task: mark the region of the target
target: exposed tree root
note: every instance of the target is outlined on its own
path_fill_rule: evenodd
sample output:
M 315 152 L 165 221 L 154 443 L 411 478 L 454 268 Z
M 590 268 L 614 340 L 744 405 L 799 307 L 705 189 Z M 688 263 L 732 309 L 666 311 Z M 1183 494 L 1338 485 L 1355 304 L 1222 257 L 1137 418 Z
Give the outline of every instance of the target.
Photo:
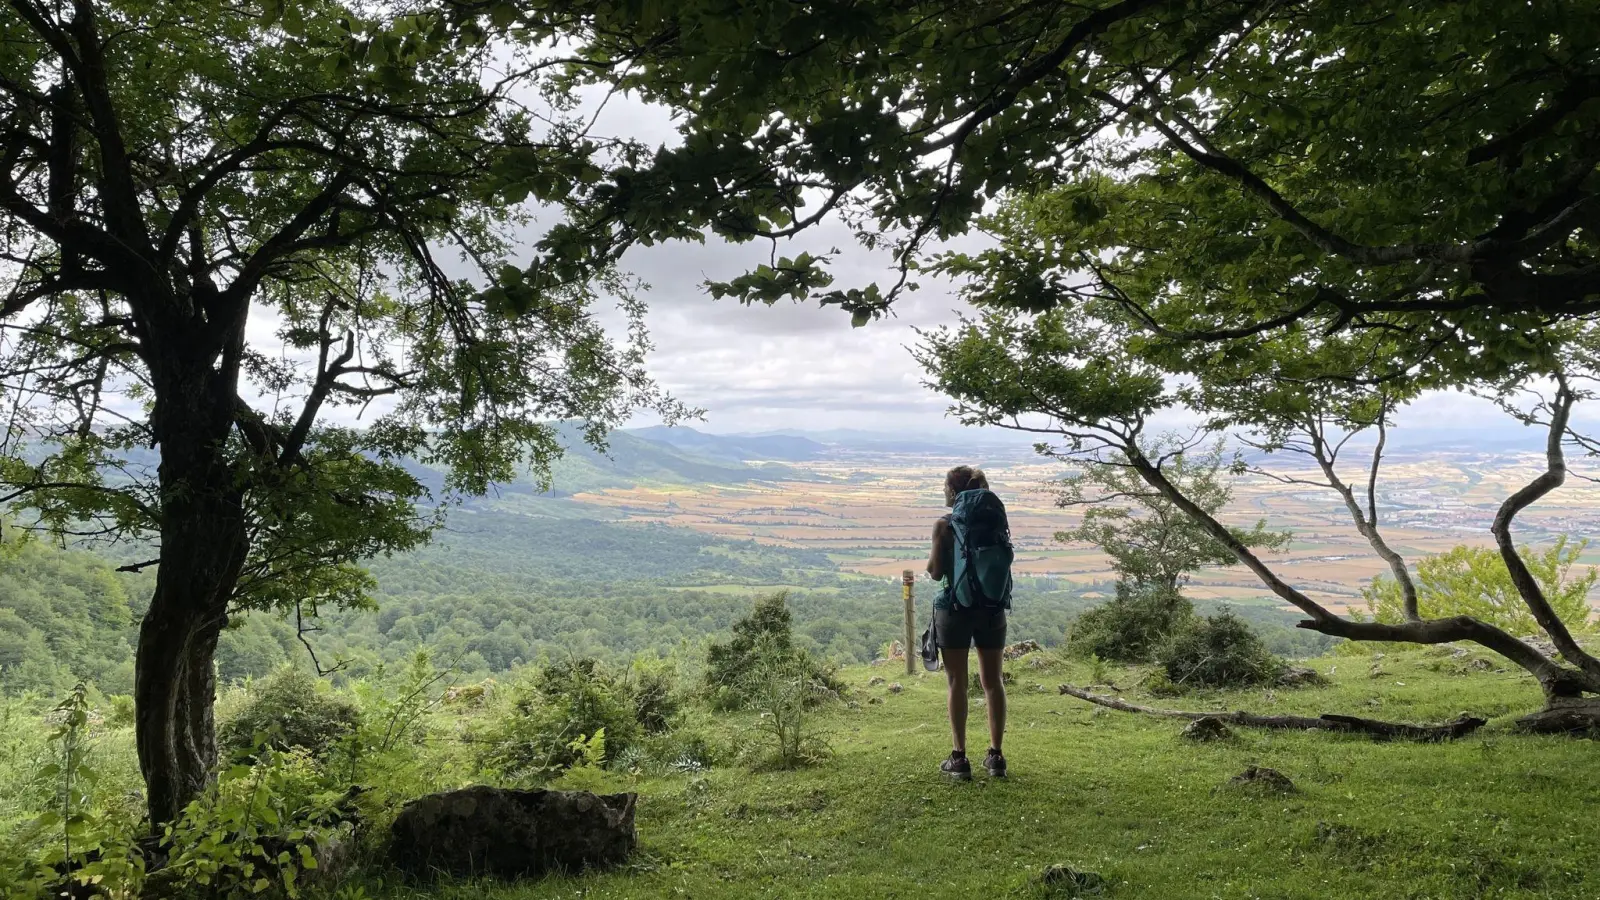
M 1484 719 L 1463 715 L 1452 721 L 1436 725 L 1420 725 L 1386 722 L 1350 716 L 1327 714 L 1317 717 L 1287 716 L 1265 716 L 1242 711 L 1232 712 L 1205 712 L 1166 710 L 1129 703 L 1118 698 L 1095 694 L 1074 686 L 1064 684 L 1059 687 L 1060 692 L 1100 706 L 1121 711 L 1190 720 L 1213 718 L 1239 726 L 1282 729 L 1317 730 L 1367 734 L 1378 740 L 1398 739 L 1433 742 L 1458 738 L 1471 733 L 1486 723 Z
M 1551 699 L 1544 709 L 1521 718 L 1515 723 L 1518 730 L 1526 733 L 1549 734 L 1600 735 L 1600 699 L 1590 698 Z

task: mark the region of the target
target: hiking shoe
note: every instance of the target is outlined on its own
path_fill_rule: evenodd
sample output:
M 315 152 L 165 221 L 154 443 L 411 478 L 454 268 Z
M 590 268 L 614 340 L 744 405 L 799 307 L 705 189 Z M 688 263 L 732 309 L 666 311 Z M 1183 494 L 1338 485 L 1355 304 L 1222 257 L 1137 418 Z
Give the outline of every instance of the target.
M 972 769 L 971 764 L 964 754 L 959 756 L 953 754 L 941 763 L 941 771 L 952 780 L 959 781 L 968 781 L 972 779 Z
M 998 751 L 991 748 L 986 755 L 983 765 L 991 777 L 1002 778 L 1007 777 L 1007 763 L 1003 755 Z

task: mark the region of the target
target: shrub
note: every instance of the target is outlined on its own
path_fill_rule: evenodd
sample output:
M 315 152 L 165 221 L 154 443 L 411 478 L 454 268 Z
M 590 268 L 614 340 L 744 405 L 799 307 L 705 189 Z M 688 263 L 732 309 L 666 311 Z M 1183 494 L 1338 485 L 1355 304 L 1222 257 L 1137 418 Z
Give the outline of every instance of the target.
M 626 685 L 626 691 L 633 708 L 635 721 L 647 734 L 658 734 L 668 731 L 681 706 L 677 692 L 677 673 L 670 661 L 641 658 L 632 663 Z
M 1192 604 L 1175 591 L 1155 586 L 1142 586 L 1119 582 L 1113 599 L 1080 615 L 1069 634 L 1068 648 L 1073 654 L 1085 658 L 1093 657 L 1124 663 L 1149 662 L 1172 635 L 1193 618 Z
M 106 720 L 108 725 L 114 728 L 132 728 L 136 723 L 136 712 L 133 699 L 130 695 L 122 694 L 114 694 L 108 698 L 110 710 Z
M 317 867 L 316 854 L 344 825 L 359 822 L 359 792 L 331 784 L 303 747 L 283 753 L 267 747 L 251 765 L 225 768 L 214 785 L 186 808 L 179 820 L 165 826 L 162 843 L 169 854 L 168 865 L 153 876 L 156 896 L 231 898 L 270 896 L 299 897 L 299 883 Z
M 1271 653 L 1245 621 L 1224 610 L 1216 615 L 1190 621 L 1174 635 L 1161 650 L 1159 661 L 1172 684 L 1193 687 L 1239 687 L 1273 682 L 1283 671 L 1284 663 Z
M 814 659 L 803 650 L 794 647 L 792 637 L 792 615 L 787 606 L 787 593 L 780 592 L 758 600 L 749 615 L 735 622 L 732 628 L 734 636 L 728 643 L 710 645 L 707 652 L 704 688 L 714 708 L 728 710 L 748 708 L 752 705 L 747 693 L 752 677 L 758 682 L 773 671 L 784 670 L 803 671 L 807 677 L 835 696 L 842 695 L 846 688 L 833 667 Z
M 238 709 L 218 729 L 218 741 L 223 749 L 242 755 L 257 747 L 258 737 L 265 739 L 265 746 L 280 751 L 299 747 L 319 757 L 360 726 L 360 710 L 352 700 L 331 690 L 314 676 L 296 668 L 286 666 L 278 670 L 257 685 Z
M 756 664 L 743 675 L 737 687 L 747 707 L 759 713 L 752 729 L 762 737 L 767 756 L 761 762 L 772 767 L 789 769 L 825 758 L 830 751 L 824 736 L 816 727 L 814 708 L 838 698 L 838 694 L 817 672 L 804 653 L 781 652 L 777 647 L 758 642 Z
M 480 763 L 510 780 L 539 782 L 584 761 L 595 736 L 604 732 L 604 741 L 598 745 L 607 761 L 631 746 L 642 731 L 634 701 L 619 676 L 593 658 L 577 658 L 541 667 L 533 677 L 514 687 L 509 706 L 479 738 L 489 743 Z
M 793 650 L 792 631 L 792 612 L 788 609 L 786 592 L 779 592 L 756 601 L 750 614 L 736 621 L 732 627 L 733 637 L 729 642 L 710 645 L 707 650 L 705 679 L 707 687 L 713 695 L 739 682 L 753 670 L 759 661 L 758 644 L 762 652 L 787 654 Z

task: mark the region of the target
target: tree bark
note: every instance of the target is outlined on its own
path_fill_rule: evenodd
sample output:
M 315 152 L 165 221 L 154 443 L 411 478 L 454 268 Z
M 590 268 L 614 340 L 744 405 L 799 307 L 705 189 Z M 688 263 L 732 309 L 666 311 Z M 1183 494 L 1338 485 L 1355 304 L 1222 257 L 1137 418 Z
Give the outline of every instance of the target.
M 1211 718 L 1242 726 L 1276 729 L 1317 730 L 1367 734 L 1378 740 L 1400 739 L 1429 742 L 1458 738 L 1476 730 L 1486 723 L 1485 719 L 1464 715 L 1452 721 L 1436 725 L 1417 725 L 1406 723 L 1393 723 L 1329 713 L 1318 717 L 1290 716 L 1266 716 L 1242 711 L 1230 712 L 1204 712 L 1168 710 L 1134 704 L 1115 698 L 1096 694 L 1064 683 L 1059 688 L 1060 693 L 1076 697 L 1099 706 L 1121 711 L 1188 720 Z
M 217 761 L 213 713 L 215 694 L 214 653 L 248 549 L 242 489 L 226 450 L 235 404 L 234 378 L 203 361 L 191 360 L 186 372 L 157 375 L 157 400 L 152 420 L 161 454 L 161 563 L 150 608 L 142 622 L 135 671 L 136 741 L 153 829 L 176 818 L 209 782 Z
M 1527 733 L 1583 735 L 1600 735 L 1600 701 L 1592 698 L 1552 698 L 1544 709 L 1521 718 L 1516 723 L 1517 730 Z

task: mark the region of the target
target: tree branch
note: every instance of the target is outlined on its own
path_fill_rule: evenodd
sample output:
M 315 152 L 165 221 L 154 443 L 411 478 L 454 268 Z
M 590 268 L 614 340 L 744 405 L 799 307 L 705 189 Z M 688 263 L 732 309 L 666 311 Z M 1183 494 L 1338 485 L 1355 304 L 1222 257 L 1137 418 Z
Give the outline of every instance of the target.
M 1506 499 L 1500 506 L 1491 529 L 1502 558 L 1509 569 L 1512 581 L 1534 618 L 1564 657 L 1595 678 L 1600 678 L 1600 661 L 1579 647 L 1567 626 L 1553 610 L 1537 580 L 1528 568 L 1512 538 L 1511 528 L 1515 518 L 1520 512 L 1564 483 L 1566 474 L 1563 443 L 1576 397 L 1564 373 L 1557 373 L 1558 391 L 1552 407 L 1546 446 L 1546 470 Z
M 1378 740 L 1400 739 L 1427 742 L 1434 742 L 1459 738 L 1475 731 L 1486 723 L 1486 719 L 1465 715 L 1438 725 L 1417 725 L 1405 723 L 1392 723 L 1344 715 L 1326 714 L 1319 717 L 1285 716 L 1265 716 L 1242 711 L 1232 712 L 1199 712 L 1168 710 L 1138 705 L 1116 698 L 1095 694 L 1075 686 L 1063 684 L 1058 687 L 1061 694 L 1073 696 L 1099 706 L 1120 711 L 1195 721 L 1208 718 L 1243 726 L 1277 729 L 1316 730 L 1367 734 Z

